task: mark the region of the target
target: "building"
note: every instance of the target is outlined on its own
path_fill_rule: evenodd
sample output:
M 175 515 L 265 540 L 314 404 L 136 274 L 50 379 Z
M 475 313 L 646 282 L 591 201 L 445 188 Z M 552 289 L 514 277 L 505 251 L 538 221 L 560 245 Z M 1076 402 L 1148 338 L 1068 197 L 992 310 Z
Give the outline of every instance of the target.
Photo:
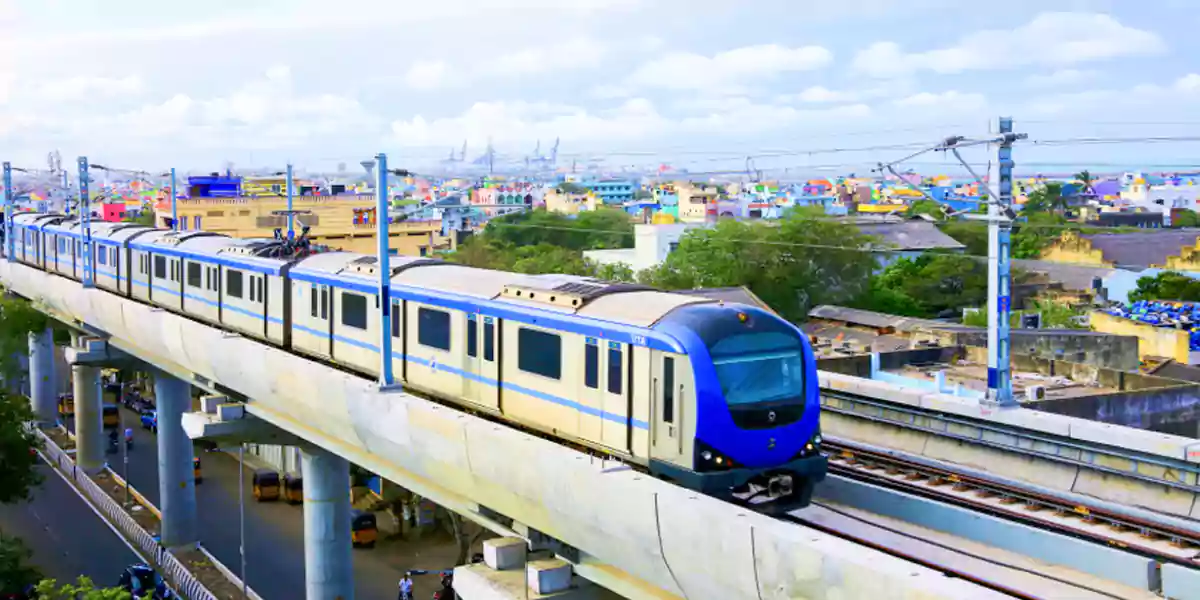
M 212 175 L 210 176 L 188 177 L 188 196 L 192 198 L 209 197 L 236 197 L 241 196 L 241 177 Z
M 637 224 L 635 228 L 634 248 L 583 251 L 584 257 L 599 264 L 624 264 L 632 268 L 635 273 L 661 264 L 670 252 L 678 247 L 679 241 L 694 225 L 684 224 Z
M 553 212 L 570 215 L 577 214 L 582 211 L 593 211 L 597 209 L 598 199 L 594 193 L 579 193 L 563 192 L 554 187 L 544 193 L 543 199 L 546 210 Z
M 376 253 L 374 212 L 375 200 L 374 194 L 338 196 L 294 196 L 293 209 L 306 212 L 295 216 L 297 235 L 304 224 L 312 227 L 308 237 L 315 243 L 346 251 L 372 254 Z M 286 198 L 281 196 L 266 197 L 208 198 L 177 199 L 180 230 L 204 230 L 242 238 L 274 236 L 276 230 L 287 231 L 287 217 L 276 213 L 287 210 Z M 441 219 L 430 220 L 407 220 L 390 224 L 390 248 L 396 253 L 415 256 L 425 256 L 449 246 L 443 235 Z M 168 227 L 171 210 L 169 201 L 156 204 L 158 226 Z
M 716 203 L 719 196 L 719 190 L 714 186 L 706 186 L 702 184 L 682 183 L 675 187 L 678 206 L 677 219 L 685 223 L 707 223 L 710 219 L 710 213 L 715 220 L 716 214 Z
M 884 267 L 902 258 L 915 258 L 931 250 L 960 253 L 966 250 L 966 246 L 941 231 L 935 223 L 920 219 L 906 219 L 901 217 L 880 215 L 859 215 L 837 219 L 838 221 L 854 225 L 861 233 L 876 238 L 875 244 L 894 251 L 876 253 L 880 267 Z
M 635 181 L 627 179 L 601 179 L 597 180 L 580 180 L 577 184 L 593 193 L 603 205 L 619 205 L 633 200 L 635 193 L 639 188 Z
M 276 174 L 278 175 L 247 177 L 243 178 L 241 185 L 241 196 L 246 197 L 269 196 L 286 196 L 287 182 L 287 177 L 283 174 Z
M 122 201 L 117 203 L 102 203 L 100 213 L 101 219 L 107 222 L 120 222 L 124 220 L 126 216 L 126 204 Z

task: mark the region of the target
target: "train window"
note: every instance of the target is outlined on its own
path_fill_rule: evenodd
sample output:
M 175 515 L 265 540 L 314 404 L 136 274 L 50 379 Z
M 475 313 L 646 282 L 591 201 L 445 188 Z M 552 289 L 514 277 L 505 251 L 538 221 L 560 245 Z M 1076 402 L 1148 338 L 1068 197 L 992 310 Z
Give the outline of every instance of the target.
M 202 268 L 200 264 L 195 262 L 187 262 L 187 286 L 199 288 L 203 286 L 203 279 Z
M 226 292 L 230 297 L 239 298 L 243 298 L 243 272 L 231 269 L 226 271 Z
M 316 319 L 318 315 L 318 292 L 316 284 L 312 284 L 311 287 L 310 297 L 311 303 L 311 316 Z
M 674 419 L 674 370 L 675 362 L 672 357 L 663 357 L 663 369 L 662 373 L 663 389 L 662 419 L 664 423 L 673 423 Z
M 326 287 L 322 287 L 321 291 L 320 306 L 320 317 L 323 321 L 329 318 L 328 314 L 329 296 L 330 290 Z
M 165 257 L 159 256 L 154 256 L 154 277 L 161 279 L 167 279 L 167 266 Z
M 471 357 L 477 357 L 478 351 L 478 325 L 476 315 L 470 314 L 467 321 L 467 354 Z
M 112 264 L 115 266 L 119 265 L 118 264 L 118 251 L 115 247 L 111 249 L 112 259 Z
M 400 302 L 392 301 L 391 320 L 391 335 L 395 338 L 400 338 L 401 323 L 401 319 L 405 317 L 401 313 Z
M 485 317 L 484 322 L 483 338 L 484 352 L 483 354 L 486 361 L 494 361 L 494 351 L 495 347 L 494 336 L 494 330 L 495 326 L 492 317 Z
M 588 341 L 585 346 L 585 385 L 589 388 L 594 389 L 598 389 L 599 353 L 598 347 L 593 341 Z
M 265 302 L 265 276 L 261 276 L 257 278 L 258 286 L 258 297 L 260 302 Z
M 557 380 L 561 378 L 562 362 L 561 338 L 557 335 L 537 330 L 525 328 L 520 328 L 518 332 L 518 368 L 523 371 Z
M 446 351 L 450 351 L 451 327 L 449 313 L 442 311 L 421 307 L 418 311 L 417 327 L 418 331 L 418 341 L 421 345 Z
M 365 330 L 367 327 L 367 301 L 365 296 L 359 294 L 347 292 L 341 292 L 342 317 L 341 321 L 344 326 Z
M 608 377 L 607 388 L 609 393 L 618 394 L 622 394 L 622 359 L 623 355 L 622 351 L 619 347 L 615 348 L 610 346 L 608 353 Z M 616 344 L 614 342 L 609 344 Z
M 99 265 L 106 265 L 107 261 L 106 260 L 107 257 L 105 252 L 101 251 L 102 252 L 99 252 L 97 257 Z

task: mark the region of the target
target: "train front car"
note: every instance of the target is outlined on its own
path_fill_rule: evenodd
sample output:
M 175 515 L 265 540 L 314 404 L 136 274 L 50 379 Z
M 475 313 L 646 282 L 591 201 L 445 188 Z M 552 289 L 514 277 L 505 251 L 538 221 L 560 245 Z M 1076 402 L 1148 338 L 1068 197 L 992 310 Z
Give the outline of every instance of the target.
M 826 476 L 827 460 L 821 453 L 819 387 L 815 359 L 806 336 L 794 325 L 763 309 L 739 304 L 699 304 L 679 307 L 653 327 L 678 339 L 687 350 L 695 383 L 695 417 L 690 456 L 691 472 L 680 472 L 677 465 L 651 464 L 653 468 L 707 494 L 750 505 L 763 512 L 781 513 L 808 505 L 814 486 Z

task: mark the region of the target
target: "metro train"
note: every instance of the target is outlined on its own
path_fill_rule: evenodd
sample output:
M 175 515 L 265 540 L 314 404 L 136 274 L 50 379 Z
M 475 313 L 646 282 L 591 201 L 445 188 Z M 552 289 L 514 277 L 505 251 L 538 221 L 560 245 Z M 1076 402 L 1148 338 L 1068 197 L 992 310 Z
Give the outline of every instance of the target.
M 461 266 L 430 258 L 391 257 L 392 361 L 394 376 L 407 390 L 591 451 L 605 453 L 679 485 L 770 513 L 808 505 L 814 485 L 825 477 L 827 462 L 821 452 L 820 411 L 815 360 L 807 339 L 797 327 L 760 308 L 576 276 L 519 274 Z M 299 253 L 285 239 L 237 239 L 205 231 L 170 231 L 133 224 L 95 222 L 90 228 L 95 287 L 366 375 L 378 376 L 380 324 L 377 257 L 345 252 Z M 78 219 L 59 214 L 27 213 L 13 217 L 16 261 L 78 281 L 83 273 L 83 235 Z

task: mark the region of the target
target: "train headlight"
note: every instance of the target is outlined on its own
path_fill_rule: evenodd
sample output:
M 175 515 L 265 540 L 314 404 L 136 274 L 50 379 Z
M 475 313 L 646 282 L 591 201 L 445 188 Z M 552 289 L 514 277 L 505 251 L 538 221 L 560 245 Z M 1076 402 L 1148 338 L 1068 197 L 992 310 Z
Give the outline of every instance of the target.
M 706 450 L 701 453 L 701 457 L 705 460 L 711 460 L 712 458 L 712 453 Z
M 813 437 L 812 442 L 814 445 L 818 445 L 819 446 L 822 442 L 822 438 L 820 434 L 818 433 Z
M 717 456 L 715 460 L 716 464 L 721 465 L 723 462 L 723 458 L 719 456 Z

